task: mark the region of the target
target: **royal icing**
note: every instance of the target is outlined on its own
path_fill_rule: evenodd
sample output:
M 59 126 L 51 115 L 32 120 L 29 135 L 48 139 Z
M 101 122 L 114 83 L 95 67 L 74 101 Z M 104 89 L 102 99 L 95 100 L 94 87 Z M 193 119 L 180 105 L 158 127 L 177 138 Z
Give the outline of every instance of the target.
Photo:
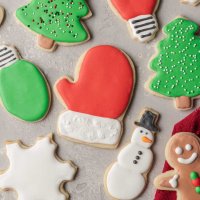
M 135 80 L 132 68 L 132 64 L 125 54 L 120 50 L 114 47 L 110 46 L 98 46 L 91 49 L 86 53 L 82 62 L 79 74 L 78 79 L 73 82 L 68 78 L 63 78 L 58 81 L 55 86 L 57 92 L 68 109 L 74 111 L 92 115 L 97 116 L 109 118 L 119 118 L 125 111 L 129 103 Z
M 182 0 L 183 3 L 187 3 L 187 4 L 196 6 L 196 5 L 200 3 L 200 0 Z
M 62 1 L 58 0 L 32 0 L 29 4 L 20 8 L 16 12 L 16 17 L 28 28 L 40 35 L 42 35 L 56 42 L 63 43 L 79 43 L 84 41 L 88 39 L 89 35 L 84 26 L 81 22 L 81 19 L 89 15 L 90 11 L 85 0 L 66 0 Z
M 121 123 L 117 120 L 114 119 L 97 117 L 81 113 L 71 111 L 67 111 L 61 115 L 60 116 L 58 122 L 59 132 L 64 136 L 75 139 L 80 141 L 89 143 L 98 144 L 115 145 L 118 141 L 122 131 Z
M 166 146 L 165 155 L 166 153 L 166 159 L 169 164 L 174 170 L 162 174 L 155 179 L 155 185 L 158 189 L 165 190 L 175 190 L 177 193 L 177 199 L 186 200 L 190 199 L 194 200 L 198 200 L 200 196 L 199 197 L 200 191 L 200 181 L 199 176 L 200 172 L 199 168 L 200 158 L 199 156 L 200 152 L 200 140 L 196 135 L 191 133 L 186 132 L 184 133 L 178 133 L 173 136 L 169 141 Z M 176 151 L 177 145 L 184 150 L 181 155 L 176 154 Z M 192 147 L 189 151 L 184 147 L 188 147 Z M 174 176 L 171 174 L 177 174 Z M 168 180 L 168 185 L 167 183 Z
M 159 1 L 157 0 L 139 0 L 141 1 L 135 0 L 130 0 L 126 1 L 120 0 L 110 0 L 113 6 L 119 13 L 122 17 L 124 19 L 128 22 L 134 38 L 138 39 L 142 42 L 146 42 L 152 39 L 155 35 L 158 30 L 158 25 L 156 17 L 154 15 L 157 5 Z
M 193 22 L 183 18 L 177 18 L 170 23 L 164 27 L 164 31 L 168 36 L 167 38 L 161 41 L 158 45 L 158 53 L 156 57 L 151 61 L 150 68 L 157 73 L 150 82 L 149 86 L 150 90 L 157 94 L 169 97 L 176 98 L 176 107 L 180 109 L 186 109 L 191 108 L 192 104 L 191 99 L 196 97 L 200 95 L 200 75 L 199 77 L 200 69 L 199 67 L 200 61 L 199 57 L 200 53 L 200 41 L 199 37 L 195 34 L 199 29 L 197 24 Z
M 0 6 L 0 26 L 2 24 L 4 17 L 4 12 L 5 12 L 3 7 Z
M 152 39 L 152 38 L 158 30 L 158 24 L 156 19 L 155 16 L 151 15 L 141 15 L 139 16 L 128 20 L 128 21 L 132 31 L 133 35 L 134 38 L 138 38 L 141 42 L 145 42 Z
M 177 155 L 181 155 L 183 153 L 183 149 L 181 147 L 177 147 L 175 150 L 175 151 Z
M 121 150 L 118 156 L 117 162 L 112 165 L 107 171 L 105 180 L 106 188 L 110 196 L 116 199 L 124 199 L 129 200 L 134 199 L 139 196 L 144 189 L 146 185 L 146 179 L 143 175 L 148 173 L 152 165 L 153 159 L 153 152 L 149 149 L 152 145 L 154 141 L 154 136 L 152 132 L 143 127 L 137 127 L 134 131 L 131 141 L 131 143 Z M 145 126 L 154 122 L 148 121 Z M 141 122 L 144 120 L 141 118 Z
M 73 179 L 76 172 L 76 167 L 70 162 L 59 161 L 55 156 L 56 144 L 52 143 L 50 138 L 48 137 L 38 141 L 35 145 L 29 148 L 23 148 L 17 143 L 13 143 L 6 146 L 7 150 L 7 154 L 10 161 L 10 167 L 4 174 L 0 175 L 0 185 L 1 189 L 11 189 L 16 191 L 18 195 L 18 200 L 27 200 L 25 199 L 34 200 L 38 199 L 49 200 L 63 200 L 69 197 L 69 196 L 65 190 L 64 182 L 69 181 Z
M 169 182 L 172 187 L 173 188 L 177 188 L 178 187 L 178 183 L 179 175 L 174 175 L 172 179 L 169 180 Z
M 2 45 L 0 48 L 0 94 L 1 100 L 3 105 L 9 113 L 22 120 L 32 122 L 40 120 L 47 114 L 50 104 L 50 99 L 49 90 L 45 79 L 41 73 L 34 64 L 24 60 L 20 59 L 16 49 L 8 46 Z

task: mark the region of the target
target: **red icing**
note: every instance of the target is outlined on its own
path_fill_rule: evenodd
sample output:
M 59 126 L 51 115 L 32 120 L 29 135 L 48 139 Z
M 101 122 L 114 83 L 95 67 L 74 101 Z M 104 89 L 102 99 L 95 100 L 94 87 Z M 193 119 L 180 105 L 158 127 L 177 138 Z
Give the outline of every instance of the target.
M 120 14 L 125 20 L 129 20 L 130 19 L 138 16 L 141 15 L 153 14 L 155 10 L 157 4 L 159 0 L 110 0 L 113 5 Z
M 84 58 L 81 66 L 78 80 L 74 84 L 65 78 L 61 79 L 56 83 L 56 87 L 57 91 L 61 98 L 64 102 L 69 110 L 70 110 L 92 115 L 110 118 L 118 118 L 123 114 L 127 107 L 132 93 L 134 80 L 133 71 L 130 63 L 128 59 L 123 52 L 118 49 L 111 46 L 98 46 L 89 50 L 86 54 Z
M 195 133 L 200 139 L 200 108 L 196 110 L 191 114 L 175 125 L 174 128 L 172 135 L 173 135 L 180 132 L 190 132 Z M 157 190 L 155 196 L 154 200 L 177 200 L 176 192 L 167 191 L 161 190 Z M 163 170 L 163 172 L 166 172 L 170 170 L 173 170 L 169 165 L 166 161 Z

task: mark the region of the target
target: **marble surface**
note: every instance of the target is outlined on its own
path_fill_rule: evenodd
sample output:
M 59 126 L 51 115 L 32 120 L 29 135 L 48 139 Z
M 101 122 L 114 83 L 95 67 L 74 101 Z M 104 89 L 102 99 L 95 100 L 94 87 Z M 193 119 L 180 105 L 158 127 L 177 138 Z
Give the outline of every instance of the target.
M 73 77 L 74 70 L 78 59 L 87 49 L 96 45 L 103 44 L 109 44 L 117 46 L 126 52 L 134 61 L 137 73 L 137 85 L 131 105 L 125 118 L 125 131 L 122 140 L 118 149 L 114 150 L 103 150 L 72 143 L 64 140 L 58 136 L 55 137 L 59 147 L 58 155 L 65 160 L 73 160 L 76 165 L 79 166 L 79 171 L 74 181 L 69 183 L 67 187 L 73 200 L 106 200 L 110 198 L 104 192 L 103 180 L 104 172 L 108 165 L 115 161 L 118 153 L 123 146 L 129 142 L 134 128 L 134 123 L 143 107 L 152 107 L 161 113 L 161 118 L 159 124 L 162 130 L 156 137 L 156 142 L 153 148 L 155 156 L 155 161 L 150 174 L 147 188 L 144 192 L 138 199 L 141 200 L 152 200 L 154 196 L 155 190 L 153 186 L 153 180 L 155 176 L 161 172 L 164 161 L 164 147 L 170 136 L 174 124 L 189 114 L 192 110 L 183 112 L 175 110 L 172 100 L 159 98 L 150 94 L 144 90 L 144 84 L 151 74 L 148 68 L 148 63 L 155 51 L 154 46 L 157 41 L 164 37 L 160 30 L 155 40 L 147 44 L 141 44 L 131 39 L 125 23 L 118 18 L 110 9 L 106 0 L 87 0 L 93 13 L 93 17 L 87 20 L 86 23 L 92 35 L 92 39 L 88 42 L 82 45 L 73 47 L 59 47 L 56 52 L 52 53 L 43 52 L 36 47 L 36 39 L 34 35 L 17 24 L 14 15 L 15 10 L 20 6 L 27 3 L 27 0 L 0 0 L 0 4 L 6 8 L 6 19 L 0 30 L 0 43 L 7 44 L 11 44 L 17 46 L 20 51 L 22 56 L 38 65 L 46 75 L 51 87 L 59 77 L 67 74 Z M 3 107 L 0 107 L 0 168 L 5 169 L 10 165 L 5 153 L 4 142 L 7 140 L 15 140 L 20 139 L 26 144 L 33 144 L 37 136 L 46 135 L 50 133 L 57 133 L 57 127 L 56 125 L 59 114 L 65 109 L 58 100 L 53 93 L 52 106 L 48 115 L 43 121 L 33 124 L 26 123 L 15 119 L 6 112 Z M 189 18 L 200 24 L 200 6 L 195 8 L 191 6 L 182 4 L 177 0 L 161 0 L 157 14 L 160 26 L 161 27 L 176 17 L 181 15 Z M 0 196 L 0 200 L 12 200 L 16 198 L 16 193 L 7 193 L 3 192 Z M 200 105 L 200 101 L 196 100 L 195 104 L 196 108 Z

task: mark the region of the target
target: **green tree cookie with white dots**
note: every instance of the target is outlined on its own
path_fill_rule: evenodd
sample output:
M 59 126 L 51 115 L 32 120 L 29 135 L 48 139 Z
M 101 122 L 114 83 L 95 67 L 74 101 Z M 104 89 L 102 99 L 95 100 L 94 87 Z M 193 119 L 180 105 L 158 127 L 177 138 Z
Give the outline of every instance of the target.
M 177 109 L 185 110 L 191 108 L 193 104 L 193 99 L 200 97 L 200 38 L 197 34 L 199 27 L 197 24 L 191 21 L 184 18 L 177 18 L 170 23 L 164 27 L 164 32 L 168 37 L 158 43 L 158 53 L 155 58 L 151 61 L 150 66 L 151 69 L 156 72 L 155 76 L 151 80 L 148 87 L 153 93 L 175 99 Z
M 38 35 L 38 45 L 42 48 L 46 50 L 51 51 L 55 49 L 56 44 L 68 45 L 72 45 L 82 43 L 89 40 L 90 36 L 88 32 L 85 27 L 81 21 L 83 19 L 89 17 L 91 13 L 89 8 L 85 0 L 32 0 L 29 4 L 20 8 L 16 12 L 16 16 L 19 21 L 29 29 L 34 32 Z

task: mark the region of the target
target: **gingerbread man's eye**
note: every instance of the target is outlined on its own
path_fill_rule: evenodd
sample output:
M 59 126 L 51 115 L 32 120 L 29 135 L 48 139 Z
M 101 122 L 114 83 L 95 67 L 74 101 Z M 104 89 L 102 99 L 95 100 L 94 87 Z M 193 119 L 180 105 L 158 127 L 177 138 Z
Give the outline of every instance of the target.
M 177 155 L 181 155 L 183 153 L 183 149 L 181 147 L 177 147 L 175 150 L 175 151 Z
M 185 148 L 187 151 L 191 151 L 193 147 L 191 146 L 193 145 L 187 144 L 185 147 Z

